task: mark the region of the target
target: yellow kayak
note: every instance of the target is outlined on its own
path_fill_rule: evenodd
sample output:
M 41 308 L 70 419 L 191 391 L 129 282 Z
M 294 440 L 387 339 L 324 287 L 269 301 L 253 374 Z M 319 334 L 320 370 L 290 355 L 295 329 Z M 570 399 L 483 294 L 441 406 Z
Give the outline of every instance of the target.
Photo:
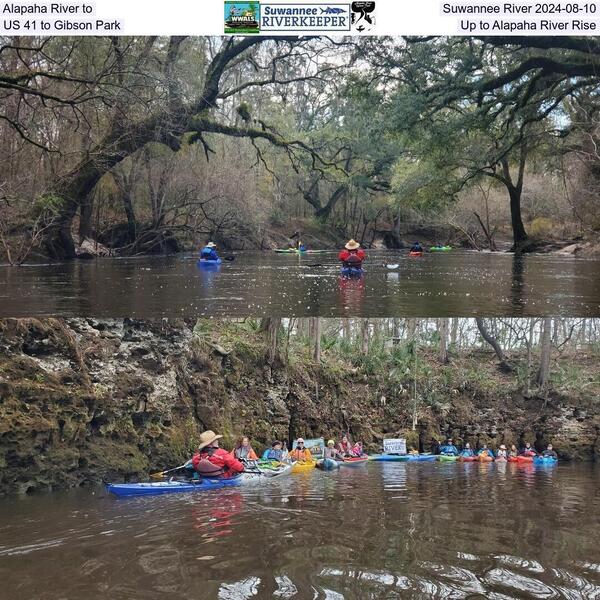
M 292 467 L 292 473 L 297 473 L 309 471 L 315 468 L 316 464 L 316 462 L 312 461 L 314 462 L 295 462 Z

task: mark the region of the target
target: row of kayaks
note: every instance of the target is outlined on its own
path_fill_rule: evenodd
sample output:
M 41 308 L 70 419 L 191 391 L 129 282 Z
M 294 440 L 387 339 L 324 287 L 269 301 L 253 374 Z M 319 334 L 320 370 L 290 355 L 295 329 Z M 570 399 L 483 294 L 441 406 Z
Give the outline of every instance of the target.
M 274 252 L 282 254 L 319 254 L 323 253 L 332 252 L 331 250 L 317 250 L 289 248 L 290 249 L 275 249 Z M 431 246 L 428 251 L 431 252 L 444 252 L 451 251 L 453 248 L 450 246 Z M 423 256 L 423 251 L 410 251 L 408 256 Z
M 298 462 L 291 464 L 282 464 L 276 467 L 264 465 L 253 470 L 248 470 L 241 474 L 227 479 L 217 478 L 203 478 L 199 480 L 190 479 L 134 483 L 112 484 L 107 484 L 107 491 L 118 497 L 146 496 L 173 493 L 196 492 L 208 491 L 225 487 L 237 486 L 275 479 L 293 473 L 309 472 L 317 468 L 328 470 L 341 467 L 355 467 L 368 463 L 368 457 L 359 457 L 355 458 L 349 458 L 339 461 L 328 459 L 310 462 Z
M 375 461 L 388 461 L 407 462 L 412 461 L 431 462 L 435 461 L 444 462 L 500 462 L 523 463 L 546 464 L 557 464 L 558 460 L 551 457 L 533 456 L 521 456 L 505 458 L 494 458 L 490 456 L 465 456 L 443 455 L 424 454 L 414 455 L 409 454 L 405 455 L 380 454 L 369 456 L 369 459 Z

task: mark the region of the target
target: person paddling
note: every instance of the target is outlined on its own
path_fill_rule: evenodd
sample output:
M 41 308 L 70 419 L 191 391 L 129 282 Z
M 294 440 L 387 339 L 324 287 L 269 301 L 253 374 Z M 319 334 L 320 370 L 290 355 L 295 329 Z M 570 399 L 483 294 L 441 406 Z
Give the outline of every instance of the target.
M 542 456 L 548 458 L 554 458 L 552 459 L 558 460 L 558 456 L 556 452 L 553 449 L 553 448 L 552 444 L 548 444 L 547 449 L 543 451 Z
M 530 443 L 526 441 L 524 448 L 521 449 L 520 454 L 520 455 L 525 456 L 536 456 L 537 452 L 532 448 Z
M 515 458 L 518 456 L 518 452 L 517 448 L 515 444 L 512 444 L 508 454 L 509 458 Z
M 496 458 L 499 459 L 503 459 L 507 460 L 508 458 L 508 452 L 505 444 L 501 444 L 496 454 Z
M 347 435 L 343 435 L 340 442 L 338 444 L 338 451 L 342 457 L 354 457 L 353 448 L 351 443 Z
M 467 442 L 464 447 L 462 451 L 460 452 L 460 456 L 467 458 L 468 457 L 472 457 L 474 456 L 474 452 L 470 446 L 470 443 Z
M 418 253 L 422 253 L 423 252 L 423 248 L 419 242 L 417 241 L 415 241 L 412 245 L 410 249 L 410 252 Z
M 250 444 L 249 438 L 246 436 L 241 437 L 235 447 L 231 453 L 236 459 L 243 461 L 245 460 L 250 461 L 254 461 L 258 460 L 258 456 L 252 448 Z
M 303 462 L 313 462 L 313 457 L 311 451 L 305 447 L 303 438 L 298 438 L 296 443 L 296 447 L 289 453 L 289 456 L 292 461 Z
M 495 458 L 494 453 L 491 448 L 490 448 L 484 443 L 477 453 L 477 456 L 480 457 L 484 458 L 486 457 Z
M 219 440 L 224 436 L 215 434 L 212 430 L 204 431 L 200 436 L 200 442 L 197 450 L 192 459 L 192 464 L 196 472 L 202 477 L 218 478 L 227 479 L 232 477 L 244 471 L 244 465 L 230 453 L 219 447 Z
M 458 448 L 454 444 L 452 438 L 448 438 L 446 444 L 440 448 L 440 453 L 443 455 L 454 456 L 458 456 L 459 454 Z
M 274 440 L 271 445 L 271 448 L 267 449 L 263 454 L 262 458 L 265 460 L 277 461 L 281 462 L 284 460 L 283 449 L 283 443 L 278 440 Z
M 343 268 L 351 268 L 358 269 L 362 268 L 362 264 L 366 257 L 364 250 L 360 248 L 360 244 L 353 239 L 351 239 L 345 244 L 345 248 L 340 252 L 338 258 L 343 264 Z
M 213 261 L 218 261 L 220 257 L 219 256 L 216 250 L 216 244 L 211 241 L 209 241 L 204 248 L 203 247 L 200 253 L 200 258 L 204 260 Z
M 335 444 L 334 440 L 328 440 L 327 446 L 324 450 L 324 458 L 327 459 L 337 460 L 341 460 L 342 458 L 339 451 L 335 448 Z

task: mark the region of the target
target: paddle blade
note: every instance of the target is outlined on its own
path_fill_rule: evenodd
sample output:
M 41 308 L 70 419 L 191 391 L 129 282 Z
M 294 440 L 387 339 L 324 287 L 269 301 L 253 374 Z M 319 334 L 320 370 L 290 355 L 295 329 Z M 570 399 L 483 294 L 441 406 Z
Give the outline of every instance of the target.
M 163 472 L 160 472 L 156 473 L 150 474 L 150 478 L 155 479 L 161 479 L 164 477 L 164 473 Z

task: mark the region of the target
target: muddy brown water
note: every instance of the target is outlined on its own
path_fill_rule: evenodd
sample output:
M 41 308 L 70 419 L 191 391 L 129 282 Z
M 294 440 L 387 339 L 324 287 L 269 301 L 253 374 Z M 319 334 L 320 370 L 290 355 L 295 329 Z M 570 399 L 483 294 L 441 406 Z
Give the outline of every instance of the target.
M 336 252 L 302 256 L 260 252 L 238 252 L 233 262 L 224 262 L 219 268 L 198 266 L 196 255 L 111 259 L 18 267 L 0 266 L 0 317 L 37 316 L 152 317 L 197 316 L 352 316 L 356 317 L 421 316 L 600 316 L 600 260 L 552 255 L 529 255 L 519 258 L 511 254 L 458 251 L 425 255 L 420 258 L 409 258 L 405 252 L 370 251 L 363 279 L 341 279 Z M 385 267 L 397 264 L 395 270 Z
M 296 474 L 274 482 L 200 493 L 117 500 L 102 490 L 81 490 L 0 501 L 0 598 L 50 600 L 91 598 L 176 600 L 274 598 L 284 599 L 477 598 L 541 598 L 600 599 L 600 467 L 588 464 L 561 464 L 557 467 L 539 467 L 508 464 L 371 463 L 363 467 L 327 473 Z

